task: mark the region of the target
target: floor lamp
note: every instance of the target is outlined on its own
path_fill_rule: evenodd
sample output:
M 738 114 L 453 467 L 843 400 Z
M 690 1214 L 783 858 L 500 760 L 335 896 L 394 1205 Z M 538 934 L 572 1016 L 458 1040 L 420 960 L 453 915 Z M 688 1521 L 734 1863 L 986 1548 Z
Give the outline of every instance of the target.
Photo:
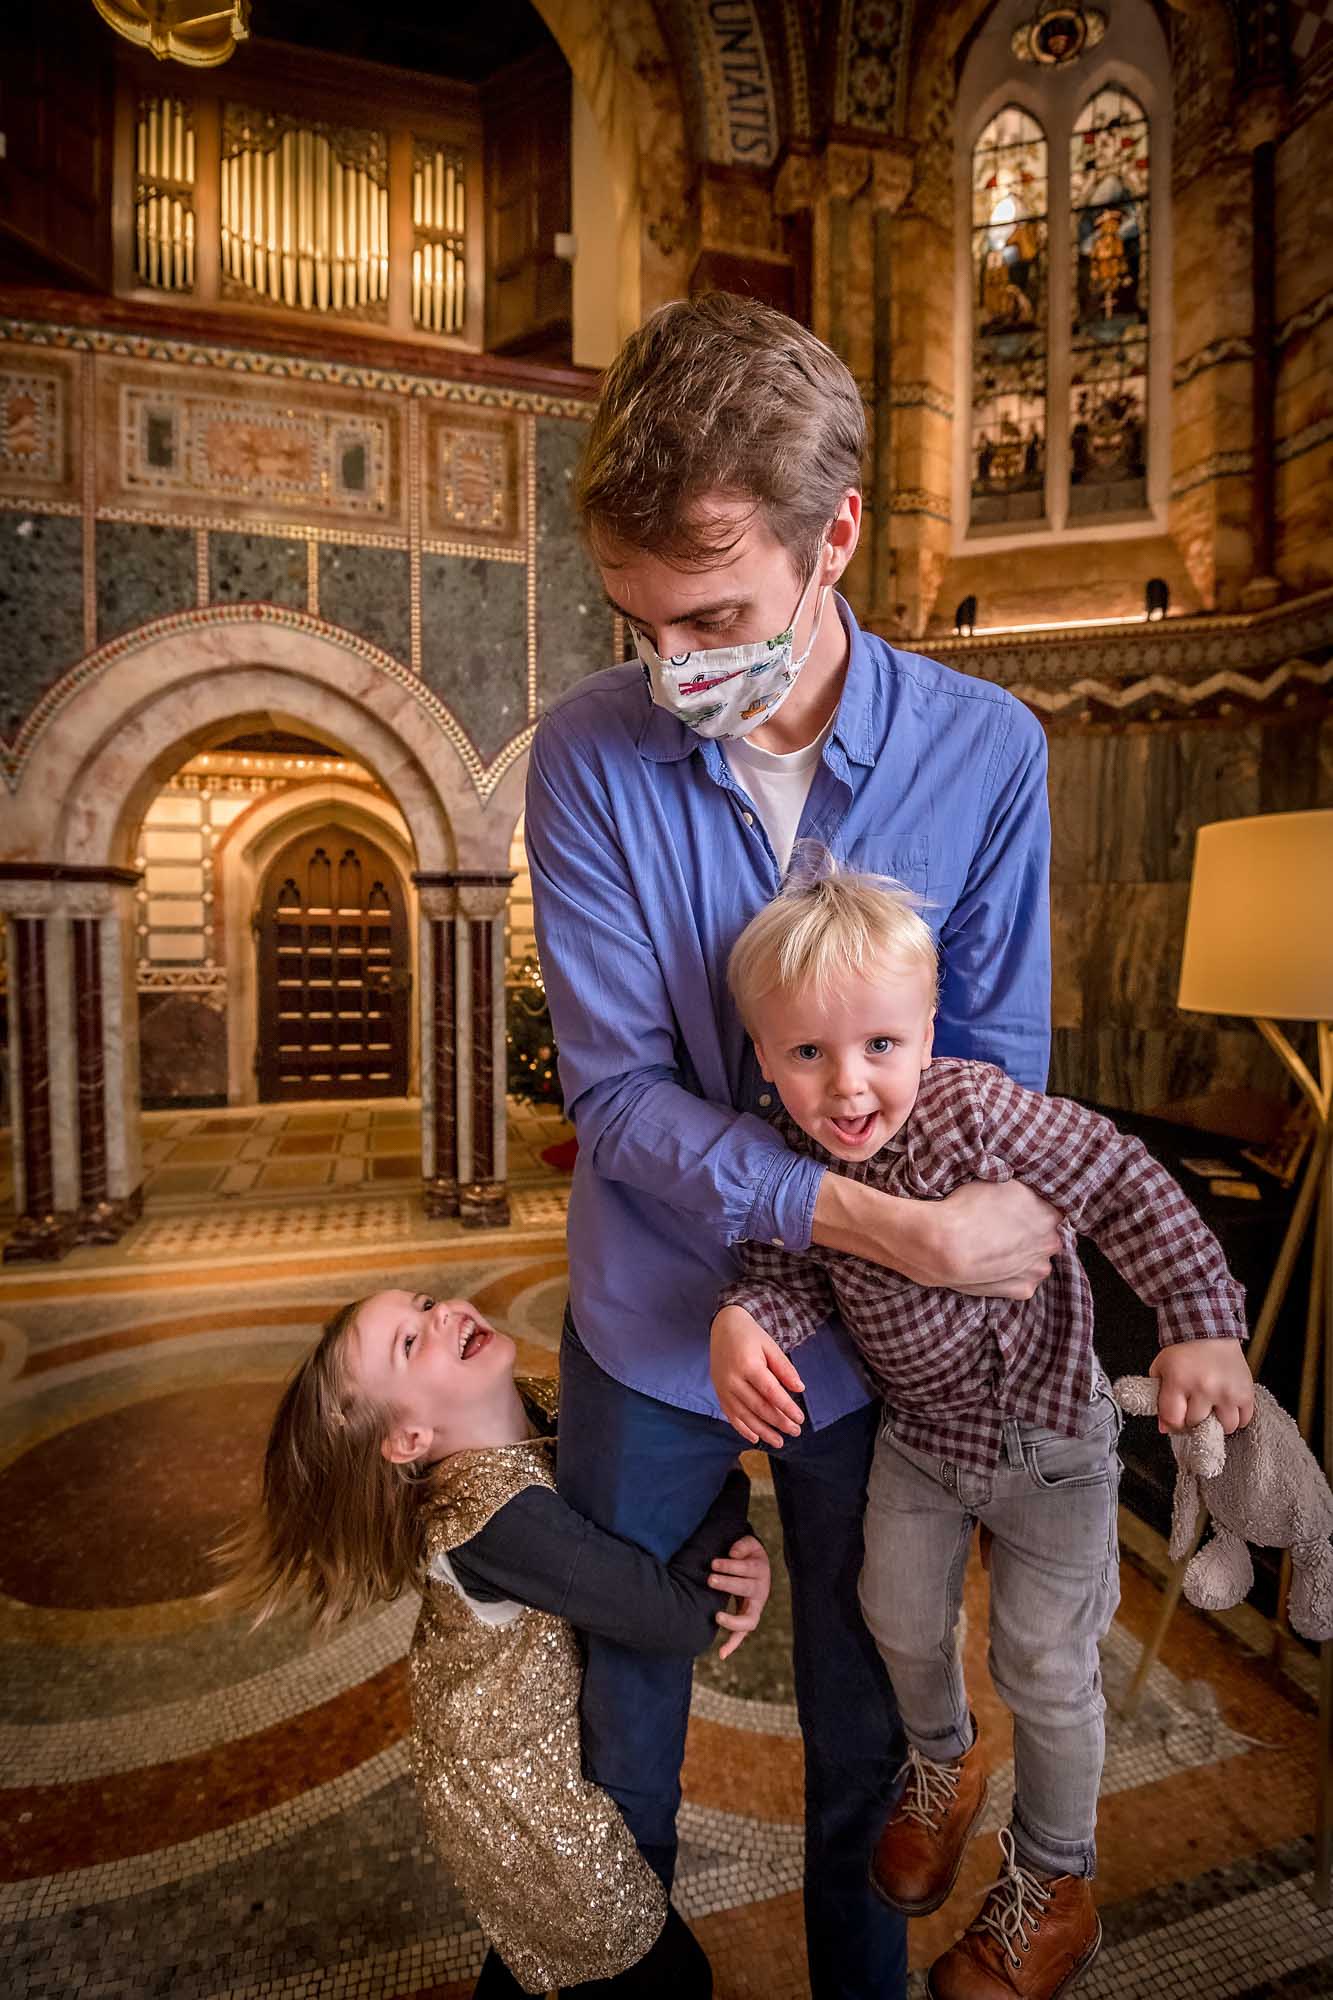
M 1316 1114 L 1313 1144 L 1289 1225 L 1246 1353 L 1253 1373 L 1258 1374 L 1303 1244 L 1313 1227 L 1314 1239 L 1297 1421 L 1307 1442 L 1311 1442 L 1322 1355 L 1323 1377 L 1322 1463 L 1333 1480 L 1333 1026 L 1333 809 L 1252 817 L 1204 825 L 1198 831 L 1177 1004 L 1186 1011 L 1250 1017 L 1308 1097 Z M 1333 1643 L 1320 1648 L 1318 1748 L 1316 1770 L 1317 1815 L 1314 1892 L 1320 1907 L 1329 1906 L 1333 1847 Z M 1136 1705 L 1181 1594 L 1185 1564 L 1175 1564 L 1161 1610 L 1126 1700 L 1127 1710 Z M 1318 1053 L 1318 1081 L 1277 1022 L 1314 1022 Z

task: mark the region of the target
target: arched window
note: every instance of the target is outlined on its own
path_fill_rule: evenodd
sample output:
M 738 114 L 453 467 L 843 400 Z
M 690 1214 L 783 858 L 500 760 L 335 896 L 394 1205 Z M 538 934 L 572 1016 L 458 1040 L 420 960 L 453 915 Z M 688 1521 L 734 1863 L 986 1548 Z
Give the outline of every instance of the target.
M 1106 87 L 1092 96 L 1076 118 L 1070 149 L 1071 258 L 1070 353 L 1070 516 L 1144 507 L 1146 499 L 1145 457 L 1148 391 L 1148 319 L 1149 140 L 1147 116 L 1137 99 L 1120 87 Z
M 1170 389 L 1166 300 L 1168 212 L 1155 206 L 1170 185 L 1169 68 L 1165 42 L 1148 0 L 1123 0 L 1103 31 L 1080 42 L 1074 54 L 1031 39 L 1032 0 L 1002 0 L 968 53 L 956 106 L 958 161 L 957 409 L 954 518 L 956 548 L 1046 538 L 1129 536 L 1164 527 L 1169 473 L 1166 413 Z
M 972 398 L 972 519 L 987 522 L 1032 520 L 1042 517 L 1046 442 L 1048 309 L 1047 148 L 1041 125 L 1020 107 L 1009 104 L 988 122 L 973 151 L 972 254 L 973 393 Z

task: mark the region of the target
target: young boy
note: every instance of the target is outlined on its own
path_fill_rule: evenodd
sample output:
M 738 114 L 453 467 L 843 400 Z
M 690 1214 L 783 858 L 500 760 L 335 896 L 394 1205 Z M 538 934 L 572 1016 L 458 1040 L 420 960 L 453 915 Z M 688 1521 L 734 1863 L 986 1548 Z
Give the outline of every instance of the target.
M 963 1181 L 1021 1178 L 1063 1212 L 1065 1244 L 1049 1279 L 1029 1300 L 986 1300 L 918 1286 L 858 1257 L 815 1247 L 798 1256 L 767 1242 L 742 1246 L 742 1275 L 722 1292 L 712 1332 L 712 1374 L 722 1408 L 747 1441 L 777 1446 L 802 1413 L 790 1397 L 803 1386 L 787 1352 L 839 1313 L 886 1407 L 869 1486 L 861 1603 L 897 1693 L 909 1745 L 904 1789 L 875 1850 L 871 1877 L 884 1899 L 910 1916 L 939 1908 L 952 1888 L 987 1789 L 954 1641 L 963 1575 L 975 1523 L 991 1532 L 991 1667 L 1015 1721 L 1015 1796 L 1002 1873 L 971 1928 L 930 1970 L 933 2000 L 1044 2000 L 1067 1991 L 1096 1955 L 1101 1935 L 1089 1884 L 1104 1733 L 1097 1646 L 1118 1605 L 1116 1407 L 1093 1354 L 1091 1296 L 1075 1250 L 1075 1233 L 1091 1236 L 1159 1317 L 1160 1352 L 1152 1371 L 1183 1399 L 1184 1424 L 1215 1412 L 1228 1432 L 1249 1421 L 1253 1406 L 1241 1288 L 1228 1275 L 1221 1249 L 1180 1189 L 1137 1142 L 1083 1107 L 1021 1087 L 989 1063 L 931 1058 L 939 972 L 933 935 L 899 885 L 824 863 L 798 867 L 782 892 L 742 930 L 729 959 L 728 981 L 765 1076 L 783 1101 L 775 1126 L 789 1144 L 856 1181 L 921 1200 L 939 1200 Z

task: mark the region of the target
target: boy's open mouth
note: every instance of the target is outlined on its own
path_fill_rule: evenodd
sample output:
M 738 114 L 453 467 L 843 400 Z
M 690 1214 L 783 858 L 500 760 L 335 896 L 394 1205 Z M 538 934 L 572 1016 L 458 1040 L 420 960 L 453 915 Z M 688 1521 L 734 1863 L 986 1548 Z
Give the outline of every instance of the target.
M 830 1122 L 840 1138 L 848 1144 L 859 1144 L 869 1137 L 878 1113 L 872 1110 L 857 1118 L 847 1118 L 831 1117 Z
M 472 1358 L 486 1346 L 492 1336 L 490 1330 L 478 1326 L 474 1323 L 467 1322 L 460 1346 L 460 1359 L 465 1362 Z

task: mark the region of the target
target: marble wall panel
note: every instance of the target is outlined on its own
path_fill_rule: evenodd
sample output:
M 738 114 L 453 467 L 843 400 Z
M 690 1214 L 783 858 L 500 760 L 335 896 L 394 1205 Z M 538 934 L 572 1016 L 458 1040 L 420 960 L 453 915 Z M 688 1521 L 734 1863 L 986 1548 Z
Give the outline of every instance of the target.
M 301 541 L 237 532 L 214 531 L 209 537 L 209 595 L 211 603 L 259 601 L 288 605 L 304 611 L 308 600 L 307 545 Z
M 1206 1100 L 1241 1093 L 1280 1100 L 1287 1096 L 1283 1070 L 1254 1029 L 1240 1025 L 1219 1030 L 1197 1016 L 1180 1016 L 1175 1028 L 1131 1029 L 1120 1026 L 1092 1030 L 1065 1028 L 1054 1031 L 1049 1086 L 1052 1094 L 1082 1097 L 1104 1106 L 1170 1117 L 1187 1103 L 1200 1109 L 1190 1121 L 1207 1125 Z
M 97 628 L 100 643 L 164 615 L 195 607 L 197 596 L 195 538 L 191 530 L 146 525 L 139 522 L 99 522 L 96 532 Z
M 141 1091 L 145 1106 L 168 1105 L 174 1102 L 226 1101 L 227 1090 L 227 1027 L 221 1004 L 195 992 L 139 993 Z
M 537 420 L 537 622 L 539 698 L 545 708 L 579 680 L 615 662 L 613 616 L 607 607 L 601 583 L 583 547 L 574 521 L 571 497 L 573 477 L 587 428 L 580 422 L 542 418 Z
M 1206 822 L 1260 811 L 1261 728 L 1200 727 L 1194 730 L 1147 728 L 1116 733 L 1059 734 L 1050 739 L 1049 757 L 1052 822 L 1052 881 L 1065 883 L 1189 881 L 1196 827 Z
M 339 544 L 321 544 L 318 552 L 320 616 L 327 621 L 359 635 L 404 663 L 411 661 L 410 567 L 407 550 Z
M 526 574 L 523 565 L 486 559 L 423 555 L 421 566 L 422 674 L 426 682 L 450 706 L 487 762 L 527 721 Z
M 81 595 L 82 525 L 70 517 L 0 513 L 0 735 L 12 740 L 38 696 L 78 659 L 84 650 Z

